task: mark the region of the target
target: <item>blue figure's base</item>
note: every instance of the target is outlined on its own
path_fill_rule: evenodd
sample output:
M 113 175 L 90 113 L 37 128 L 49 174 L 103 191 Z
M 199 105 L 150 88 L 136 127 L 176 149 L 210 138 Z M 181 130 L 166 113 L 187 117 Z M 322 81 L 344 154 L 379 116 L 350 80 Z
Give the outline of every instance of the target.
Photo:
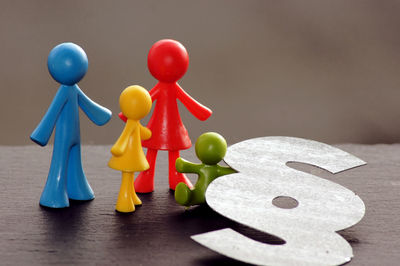
M 82 170 L 80 170 L 79 175 L 73 175 L 68 176 L 67 183 L 67 191 L 69 199 L 82 201 L 93 200 L 95 197 L 94 193 L 87 180 Z M 73 169 L 70 167 L 69 171 Z M 81 166 L 80 169 L 82 169 Z
M 69 202 L 67 206 L 51 205 L 46 205 L 45 203 L 41 203 L 40 201 L 39 205 L 42 207 L 52 209 L 60 209 L 69 207 Z
M 57 202 L 41 199 L 39 203 L 41 207 L 56 209 L 66 208 L 70 206 L 70 202 L 73 202 L 73 205 L 77 205 L 82 204 L 86 202 L 91 201 L 95 198 L 93 194 L 91 198 L 82 199 L 75 199 L 71 198 L 66 202 Z
M 91 187 L 88 182 L 83 170 L 81 160 L 81 148 L 79 143 L 71 148 L 69 157 L 67 175 L 67 192 L 69 200 L 70 199 L 83 201 L 95 199 L 94 193 Z
M 42 196 L 39 203 L 42 206 L 50 208 L 62 208 L 69 207 L 69 200 L 68 198 L 64 198 L 56 200 L 54 198 L 46 198 L 42 193 Z
M 93 193 L 92 194 L 77 196 L 79 197 L 69 197 L 70 200 L 79 201 L 89 201 L 95 199 L 95 197 Z
M 81 150 L 80 143 L 74 145 L 70 148 L 64 144 L 67 142 L 62 142 L 60 138 L 58 138 L 53 149 L 53 155 L 48 177 L 40 201 L 40 205 L 51 208 L 64 208 L 70 206 L 69 199 L 83 201 L 93 200 L 95 198 L 94 193 L 86 178 L 82 168 L 81 157 Z

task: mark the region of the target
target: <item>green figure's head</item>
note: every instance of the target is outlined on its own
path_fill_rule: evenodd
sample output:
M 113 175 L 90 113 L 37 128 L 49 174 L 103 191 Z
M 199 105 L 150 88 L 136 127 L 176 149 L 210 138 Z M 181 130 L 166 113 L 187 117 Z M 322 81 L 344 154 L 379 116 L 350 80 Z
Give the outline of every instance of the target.
M 225 139 L 219 134 L 214 132 L 208 132 L 201 135 L 197 140 L 195 146 L 195 151 L 198 158 L 205 164 L 210 165 L 214 165 L 220 162 L 224 157 L 226 153 L 227 148 L 227 144 Z

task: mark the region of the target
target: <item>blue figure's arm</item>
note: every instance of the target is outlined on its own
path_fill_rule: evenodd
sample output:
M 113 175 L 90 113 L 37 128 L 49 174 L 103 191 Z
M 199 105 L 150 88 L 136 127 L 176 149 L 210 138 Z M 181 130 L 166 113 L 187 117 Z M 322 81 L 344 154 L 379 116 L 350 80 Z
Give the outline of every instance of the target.
M 101 106 L 93 101 L 82 92 L 78 86 L 78 103 L 80 107 L 92 122 L 99 126 L 106 124 L 111 118 L 112 114 L 112 112 L 106 108 Z
M 67 99 L 66 95 L 66 90 L 63 89 L 63 87 L 60 87 L 50 106 L 41 121 L 36 128 L 32 133 L 30 137 L 32 141 L 42 146 L 44 146 L 47 144 L 55 126 L 59 115 L 65 104 Z

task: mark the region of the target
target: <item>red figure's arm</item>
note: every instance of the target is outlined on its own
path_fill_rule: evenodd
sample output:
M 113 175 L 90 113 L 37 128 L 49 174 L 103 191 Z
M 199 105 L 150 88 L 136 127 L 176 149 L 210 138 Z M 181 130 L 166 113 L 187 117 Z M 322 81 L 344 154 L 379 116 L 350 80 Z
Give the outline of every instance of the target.
M 153 103 L 157 100 L 159 92 L 159 90 L 158 86 L 156 86 L 151 90 L 149 91 L 150 97 L 151 95 L 152 103 Z M 123 120 L 126 124 L 127 118 L 121 111 L 118 115 L 122 121 Z
M 149 91 L 149 93 L 151 97 L 153 103 L 157 100 L 159 93 L 159 89 L 157 85 L 154 88 Z
M 212 112 L 210 109 L 203 105 L 198 102 L 194 99 L 188 94 L 178 85 L 177 88 L 177 95 L 178 99 L 182 102 L 189 111 L 191 113 L 198 119 L 202 121 L 206 120 L 207 119 L 211 116 Z
M 122 121 L 123 120 L 126 124 L 127 121 L 127 118 L 121 111 L 118 115 Z

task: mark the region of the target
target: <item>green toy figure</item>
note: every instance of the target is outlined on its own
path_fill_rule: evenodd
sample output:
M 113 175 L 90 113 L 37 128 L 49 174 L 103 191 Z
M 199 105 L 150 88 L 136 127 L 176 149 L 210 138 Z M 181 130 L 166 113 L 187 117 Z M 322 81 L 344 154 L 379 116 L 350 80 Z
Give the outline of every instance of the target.
M 182 182 L 177 185 L 175 191 L 175 198 L 176 202 L 183 206 L 189 207 L 190 206 L 204 204 L 205 202 L 205 193 L 208 186 L 212 181 L 221 176 L 229 174 L 236 173 L 236 171 L 229 167 L 224 167 L 217 164 L 226 156 L 227 144 L 225 139 L 220 134 L 212 132 L 208 132 L 201 135 L 197 140 L 195 146 L 195 150 L 197 157 L 201 160 L 202 164 L 195 164 L 187 161 L 181 158 L 177 158 L 175 165 L 177 171 L 181 173 L 195 173 L 199 175 L 198 180 L 193 189 L 190 189 L 186 184 Z

